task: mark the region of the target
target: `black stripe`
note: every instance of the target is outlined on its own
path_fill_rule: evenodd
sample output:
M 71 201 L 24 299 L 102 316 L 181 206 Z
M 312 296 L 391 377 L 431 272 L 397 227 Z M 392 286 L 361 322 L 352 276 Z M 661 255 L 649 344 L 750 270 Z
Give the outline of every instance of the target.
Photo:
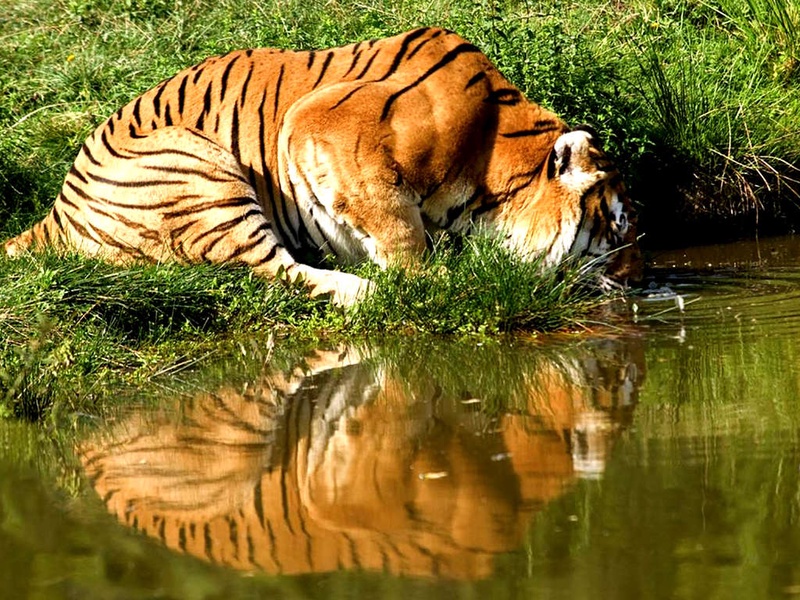
M 248 239 L 251 239 L 256 236 L 263 234 L 268 231 L 272 231 L 272 226 L 268 221 L 264 220 L 261 224 L 248 235 Z M 259 213 L 263 216 L 263 211 L 259 209 Z M 248 212 L 248 217 L 250 214 Z
M 359 74 L 355 76 L 355 79 L 360 79 L 367 73 L 371 66 L 374 61 L 380 52 L 380 49 L 376 53 L 371 56 L 367 63 Z
M 165 218 L 174 218 L 192 215 L 216 209 L 232 208 L 243 207 L 249 205 L 253 205 L 254 201 L 249 196 L 240 196 L 215 200 L 210 202 L 203 203 L 172 211 L 164 212 Z
M 85 184 L 88 184 L 88 181 L 84 175 L 78 171 L 74 164 L 73 164 L 68 174 L 76 178 L 80 181 Z
M 158 89 L 152 101 L 154 110 L 156 117 L 161 117 L 161 97 L 166 87 L 166 84 L 162 84 Z
M 355 52 L 359 45 L 360 47 L 360 42 L 354 48 L 354 56 L 350 66 L 343 76 L 344 79 L 350 74 L 355 67 L 359 60 L 362 54 L 362 51 Z
M 229 171 L 221 171 L 226 177 L 217 177 L 206 171 L 187 167 L 179 167 L 156 165 L 148 165 L 142 168 L 148 171 L 154 171 L 173 174 L 187 175 L 191 177 L 198 177 L 211 182 L 218 183 L 227 183 L 231 178 L 249 185 L 248 180 L 241 174 L 233 173 Z M 96 176 L 88 174 L 93 178 Z
M 278 249 L 284 247 L 278 243 L 274 243 L 273 245 L 267 254 L 256 262 L 250 263 L 250 266 L 257 267 L 269 262 L 273 261 L 277 253 Z M 260 518 L 263 525 L 263 510 L 262 510 Z M 265 235 L 259 242 L 259 243 L 266 239 Z
M 137 125 L 140 126 L 142 124 L 140 111 L 142 99 L 140 95 L 136 100 L 133 107 L 132 115 Z
M 253 70 L 253 66 L 251 62 L 248 69 L 247 75 L 243 84 L 242 89 L 240 95 L 240 102 L 241 106 L 244 106 L 249 85 L 252 76 Z
M 257 183 L 257 178 L 255 170 L 252 164 L 248 166 L 247 180 L 250 185 L 258 196 Z
M 145 227 L 142 223 L 133 221 L 117 213 L 113 214 L 97 207 L 92 205 L 91 210 L 94 213 L 115 221 L 119 222 L 134 230 L 141 231 L 143 230 L 154 233 L 156 238 L 158 237 L 158 233 Z M 153 235 L 145 236 L 146 237 L 154 237 Z
M 204 551 L 207 558 L 213 563 L 213 541 L 209 522 L 206 522 L 203 527 L 204 541 Z
M 195 128 L 202 131 L 204 129 L 205 121 L 205 117 L 210 114 L 211 108 L 211 95 L 213 84 L 213 82 L 209 82 L 209 83 L 204 94 L 203 103 L 203 109 L 196 123 Z
M 239 548 L 238 537 L 238 529 L 237 522 L 231 517 L 227 518 L 229 530 L 229 540 L 231 544 L 234 549 L 234 559 L 238 560 L 239 558 L 238 552 Z
M 284 243 L 291 243 L 291 241 L 281 224 L 282 215 L 279 214 L 279 207 L 275 201 L 275 191 L 271 175 L 267 165 L 266 144 L 266 121 L 264 113 L 267 93 L 265 89 L 258 111 L 259 123 L 259 150 L 262 167 L 262 175 L 264 179 L 268 205 L 272 208 L 272 212 L 274 216 L 274 223 L 279 236 Z M 285 212 L 285 203 L 282 204 Z M 284 213 L 283 218 L 286 218 Z
M 68 214 L 70 213 L 64 213 L 64 216 L 69 223 L 70 226 L 83 237 L 90 239 L 95 242 L 99 244 L 103 242 L 92 235 L 84 226 L 79 223 Z
M 234 103 L 231 125 L 231 151 L 237 162 L 240 162 L 240 153 L 239 130 L 239 105 Z
M 501 89 L 491 91 L 485 100 L 488 103 L 502 105 L 515 106 L 521 102 L 522 96 L 518 89 L 510 88 L 501 88 Z
M 442 31 L 438 31 L 433 34 L 430 38 L 422 42 L 408 55 L 407 60 L 411 60 L 423 47 L 442 34 Z M 430 29 L 428 28 L 426 31 Z
M 69 189 L 73 192 L 79 197 L 84 200 L 91 201 L 96 200 L 82 189 L 76 186 L 70 181 L 65 181 L 64 187 Z M 67 205 L 79 211 L 80 209 L 77 204 L 73 203 L 64 193 L 64 190 L 62 190 L 61 197 L 62 202 Z
M 243 255 L 257 247 L 268 237 L 265 235 L 244 245 L 240 246 L 232 253 L 226 257 L 225 262 L 233 262 Z M 272 259 L 277 251 L 277 243 L 271 249 L 266 258 L 267 261 Z M 263 265 L 263 262 L 259 263 Z
M 178 92 L 178 108 L 179 116 L 182 117 L 185 105 L 186 93 L 186 89 L 189 76 L 187 73 L 183 78 L 179 87 Z
M 101 163 L 96 159 L 94 157 L 88 147 L 87 143 L 84 143 L 81 149 L 81 151 L 91 163 L 97 166 L 101 166 Z
M 359 85 L 346 94 L 332 106 L 329 110 L 334 110 L 340 106 L 349 99 L 357 92 L 367 85 L 366 83 Z
M 165 125 L 167 126 L 171 126 L 173 125 L 173 121 L 171 116 L 171 112 L 170 105 L 167 103 L 165 106 L 165 112 L 164 116 L 165 120 Z
M 255 546 L 253 538 L 248 528 L 247 532 L 245 537 L 247 545 L 247 551 L 248 553 L 247 558 L 248 564 L 252 566 L 256 566 L 255 557 Z
M 202 114 L 206 115 L 210 114 L 211 110 L 212 99 L 211 98 L 213 85 L 213 81 L 210 82 L 206 88 L 203 99 L 203 109 Z
M 521 130 L 505 133 L 501 133 L 500 136 L 506 138 L 515 138 L 531 136 L 535 136 L 560 129 L 560 127 L 556 121 L 552 120 L 541 120 L 535 122 L 533 128 Z
M 111 145 L 108 139 L 106 134 L 106 130 L 104 129 L 101 135 L 101 141 L 109 153 L 116 158 L 124 158 L 122 159 L 130 158 L 121 154 L 114 149 Z M 101 163 L 97 163 L 98 165 Z
M 316 52 L 311 50 L 308 54 L 307 70 L 311 70 L 315 61 L 316 56 Z
M 198 65 L 198 66 L 194 68 L 197 69 L 193 78 L 193 84 L 195 84 L 196 85 L 198 81 L 204 72 L 205 66 L 202 66 Z
M 399 49 L 394 58 L 392 63 L 386 73 L 381 77 L 375 81 L 383 81 L 390 77 L 398 68 L 403 58 L 408 50 L 411 43 L 419 37 L 427 33 L 428 29 L 424 28 L 410 32 L 403 40 Z
M 468 43 L 463 43 L 458 46 L 443 56 L 436 64 L 431 67 L 422 75 L 412 83 L 392 94 L 386 102 L 381 116 L 381 120 L 385 120 L 388 116 L 392 106 L 399 97 L 418 86 L 434 74 L 452 62 L 462 54 L 471 53 L 480 53 L 479 49 L 473 45 Z
M 268 534 L 269 543 L 268 546 L 270 549 L 270 556 L 276 566 L 277 573 L 282 573 L 283 569 L 282 564 L 280 560 L 278 560 L 278 555 L 276 539 L 271 523 L 267 521 L 266 525 Z
M 465 90 L 468 89 L 479 82 L 487 78 L 486 72 L 480 71 L 472 77 L 470 79 L 465 86 Z
M 279 103 L 280 94 L 285 70 L 285 65 L 281 65 L 275 91 L 274 102 L 273 119 L 276 120 L 278 115 Z
M 139 132 L 139 131 L 133 123 L 128 123 L 128 136 L 135 140 L 139 140 L 148 137 L 144 134 Z
M 234 217 L 225 221 L 224 221 L 205 231 L 195 239 L 196 244 L 208 236 L 217 233 L 223 233 L 229 231 L 242 223 L 249 217 L 263 214 L 260 208 L 253 208 L 242 214 L 238 214 Z M 216 240 L 213 244 L 217 244 Z
M 125 203 L 108 199 L 97 198 L 93 198 L 83 194 L 87 200 L 94 202 L 101 202 L 110 206 L 131 210 L 145 210 L 150 211 L 170 208 L 188 200 L 197 200 L 197 198 L 191 198 L 184 196 L 180 196 L 163 202 L 146 204 L 147 203 Z
M 60 231 L 64 231 L 63 223 L 61 217 L 60 211 L 58 209 L 58 205 L 56 204 L 51 211 L 52 216 L 55 223 L 58 227 Z M 61 199 L 63 200 L 63 195 L 61 195 Z
M 334 52 L 330 51 L 327 55 L 319 75 L 317 79 L 312 87 L 313 90 L 319 85 L 323 78 L 334 56 Z
M 298 244 L 303 245 L 303 238 L 305 238 L 307 245 L 304 247 L 315 248 L 316 246 L 312 238 L 311 238 L 305 223 L 301 215 L 298 214 L 297 225 L 294 231 Z M 294 185 L 289 177 L 289 196 L 296 204 L 297 194 Z M 282 203 L 285 207 L 285 198 L 283 194 L 281 194 Z M 287 226 L 291 226 L 291 223 L 287 223 Z
M 273 212 L 275 216 L 274 223 L 278 234 L 284 244 L 289 244 L 296 248 L 300 247 L 300 241 L 295 232 L 291 232 L 291 225 L 288 218 L 288 211 L 285 196 L 280 189 L 276 190 L 273 186 L 271 177 L 267 177 L 266 180 L 268 187 L 268 194 L 270 198 L 270 203 L 274 208 Z M 279 202 L 276 203 L 275 198 L 276 191 L 278 196 Z
M 169 180 L 146 180 L 128 181 L 116 180 L 103 177 L 87 172 L 87 176 L 96 182 L 126 188 L 139 188 L 152 186 L 171 185 L 179 184 L 184 185 L 188 182 L 183 181 Z
M 115 127 L 113 119 L 109 119 L 106 123 L 106 129 L 110 132 L 112 136 L 114 135 Z
M 170 237 L 173 242 L 178 239 L 187 231 L 198 224 L 198 220 L 194 219 L 186 222 L 179 226 L 173 227 L 169 230 Z M 184 252 L 183 256 L 186 257 L 187 256 Z
M 258 133 L 259 151 L 259 156 L 262 168 L 262 176 L 266 179 L 270 177 L 267 165 L 266 146 L 266 124 L 264 110 L 266 99 L 266 91 L 265 89 L 257 112 L 259 127 Z
M 275 190 L 273 184 L 272 177 L 267 166 L 266 143 L 266 120 L 264 112 L 264 108 L 266 103 L 266 89 L 258 110 L 259 122 L 259 150 L 261 158 L 262 169 L 269 206 L 272 206 L 275 224 L 279 236 L 284 243 L 293 243 L 291 239 L 282 225 L 281 219 L 286 220 L 285 203 L 281 197 L 280 207 L 275 201 Z M 279 212 L 282 205 L 284 212 L 282 216 Z
M 223 73 L 221 81 L 220 99 L 219 101 L 221 105 L 225 97 L 227 90 L 228 84 L 228 80 L 231 72 L 234 66 L 241 56 L 239 53 L 229 63 L 226 67 Z
M 52 236 L 50 230 L 51 225 L 52 227 L 52 219 L 44 219 L 39 225 L 39 231 L 41 232 L 41 236 L 43 236 L 43 241 L 45 246 L 50 246 L 52 242 Z

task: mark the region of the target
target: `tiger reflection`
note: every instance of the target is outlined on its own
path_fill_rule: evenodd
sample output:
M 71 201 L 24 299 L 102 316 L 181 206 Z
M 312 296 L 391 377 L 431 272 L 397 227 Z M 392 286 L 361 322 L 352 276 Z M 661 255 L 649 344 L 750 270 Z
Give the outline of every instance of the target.
M 518 549 L 533 515 L 565 492 L 578 476 L 598 477 L 614 437 L 630 420 L 643 374 L 641 357 L 625 345 L 611 342 L 580 356 L 539 358 L 507 400 L 506 410 L 494 411 L 466 390 L 450 391 L 432 376 L 419 374 L 411 384 L 396 365 L 366 360 L 356 350 L 318 352 L 290 373 L 265 375 L 256 383 L 197 396 L 159 414 L 136 413 L 78 448 L 87 476 L 111 513 L 128 526 L 159 539 L 170 548 L 237 569 L 296 574 L 355 568 L 415 576 L 480 579 L 491 574 L 495 555 Z

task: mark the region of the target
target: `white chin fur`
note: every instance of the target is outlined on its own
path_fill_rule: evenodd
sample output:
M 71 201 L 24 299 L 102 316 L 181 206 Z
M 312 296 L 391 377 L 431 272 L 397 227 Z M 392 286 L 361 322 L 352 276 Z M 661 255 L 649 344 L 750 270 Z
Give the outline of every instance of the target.
M 576 165 L 576 157 L 587 154 L 589 150 L 593 145 L 591 135 L 585 131 L 573 131 L 561 135 L 556 141 L 554 148 L 556 156 L 556 163 L 560 181 L 566 187 L 575 193 L 581 194 L 597 180 L 597 171 L 585 171 Z

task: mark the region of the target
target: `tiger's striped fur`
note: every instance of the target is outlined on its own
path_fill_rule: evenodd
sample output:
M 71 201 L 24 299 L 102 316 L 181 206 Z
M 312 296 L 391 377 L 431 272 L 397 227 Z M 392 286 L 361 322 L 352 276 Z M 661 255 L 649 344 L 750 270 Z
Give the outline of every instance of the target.
M 83 145 L 47 218 L 4 245 L 8 254 L 50 245 L 121 263 L 132 260 L 245 263 L 261 275 L 304 279 L 313 294 L 332 294 L 335 302 L 350 304 L 363 294 L 369 283 L 349 274 L 316 268 L 323 255 L 344 263 L 370 258 L 383 266 L 396 261 L 412 265 L 426 247 L 426 230 L 468 231 L 476 224 L 497 232 L 524 255 L 543 254 L 551 265 L 571 256 L 602 255 L 629 243 L 605 268 L 608 275 L 624 281 L 639 269 L 630 202 L 618 172 L 604 154 L 591 130 L 570 130 L 557 116 L 524 98 L 476 47 L 449 31 L 426 27 L 386 39 L 366 41 L 335 49 L 299 52 L 255 48 L 210 58 L 169 78 L 124 106 L 96 129 Z
M 133 413 L 86 440 L 77 451 L 89 480 L 111 514 L 127 526 L 159 540 L 173 550 L 241 570 L 285 574 L 322 573 L 344 568 L 391 572 L 400 575 L 473 579 L 491 575 L 496 555 L 519 549 L 533 515 L 564 494 L 578 477 L 599 477 L 615 438 L 631 421 L 644 374 L 643 345 L 609 340 L 592 350 L 571 348 L 569 353 L 532 352 L 519 356 L 513 386 L 494 391 L 507 402 L 503 411 L 492 411 L 476 377 L 457 377 L 419 363 L 417 351 L 402 360 L 385 360 L 353 348 L 315 353 L 287 374 L 268 371 L 260 379 L 191 396 L 166 411 Z M 457 354 L 461 374 L 476 373 L 476 366 L 489 364 L 484 356 Z M 509 359 L 508 354 L 495 354 L 493 365 Z

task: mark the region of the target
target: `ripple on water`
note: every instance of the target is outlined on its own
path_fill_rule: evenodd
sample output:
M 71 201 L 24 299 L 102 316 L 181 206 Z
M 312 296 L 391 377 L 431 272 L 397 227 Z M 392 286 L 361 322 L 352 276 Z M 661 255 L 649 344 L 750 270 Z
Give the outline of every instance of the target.
M 800 239 L 789 237 L 760 242 L 754 241 L 658 253 L 653 259 L 645 291 L 632 301 L 637 304 L 639 323 L 652 325 L 657 331 L 663 323 L 671 330 L 676 324 L 685 329 L 701 329 L 703 333 L 739 337 L 743 334 L 789 336 L 800 336 Z

